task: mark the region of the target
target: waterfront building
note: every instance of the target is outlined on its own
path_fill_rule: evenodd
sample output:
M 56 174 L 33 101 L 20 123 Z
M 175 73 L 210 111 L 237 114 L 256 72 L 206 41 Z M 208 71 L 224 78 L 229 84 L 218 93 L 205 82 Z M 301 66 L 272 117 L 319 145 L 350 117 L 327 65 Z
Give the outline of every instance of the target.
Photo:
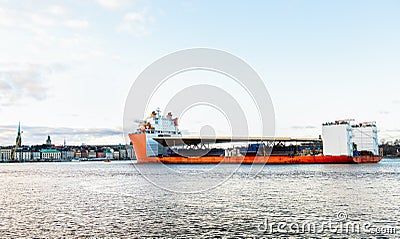
M 31 161 L 32 157 L 32 153 L 31 153 L 30 149 L 26 148 L 18 148 L 16 152 L 15 151 L 14 160 L 22 162 Z
M 75 152 L 69 149 L 65 149 L 61 150 L 61 159 L 65 160 L 69 160 L 75 157 Z
M 134 150 L 132 145 L 127 145 L 126 148 L 127 153 L 127 157 L 130 159 L 135 159 L 135 157 Z
M 10 148 L 2 148 L 1 150 L 0 148 L 1 156 L 1 160 L 4 161 L 9 161 L 11 158 L 12 153 L 12 149 Z
M 47 160 L 60 160 L 61 158 L 61 152 L 59 150 L 55 149 L 42 149 L 41 152 L 42 159 Z
M 114 159 L 118 160 L 127 159 L 134 159 L 135 157 L 134 151 L 132 145 L 110 145 L 88 146 L 54 146 L 51 142 L 51 138 L 48 136 L 45 144 L 28 146 L 24 146 L 18 147 L 15 153 L 14 158 L 15 161 L 23 162 L 38 161 L 63 161 L 70 160 L 74 158 L 85 158 L 89 160 L 99 158 Z M 0 147 L 0 161 L 10 161 L 15 145 L 9 146 Z
M 113 151 L 111 149 L 107 149 L 103 152 L 105 152 L 105 157 L 108 159 L 112 159 L 113 157 Z
M 89 150 L 88 154 L 88 158 L 96 158 L 96 154 L 95 150 Z
M 116 160 L 120 159 L 120 152 L 117 150 L 113 152 L 113 159 L 118 159 Z
M 67 153 L 67 159 L 71 159 L 74 158 L 75 154 L 74 151 L 70 150 L 68 150 Z
M 81 152 L 81 157 L 84 158 L 88 158 L 88 150 L 86 149 L 82 149 Z
M 105 152 L 103 151 L 97 151 L 96 153 L 96 157 L 99 158 L 105 158 Z
M 120 154 L 120 156 L 119 154 L 120 159 L 126 159 L 127 157 L 127 153 L 126 149 L 121 149 L 119 150 Z
M 82 156 L 81 152 L 79 149 L 75 151 L 75 158 L 81 158 Z
M 41 157 L 41 152 L 37 150 L 33 150 L 32 153 L 32 161 L 40 161 Z

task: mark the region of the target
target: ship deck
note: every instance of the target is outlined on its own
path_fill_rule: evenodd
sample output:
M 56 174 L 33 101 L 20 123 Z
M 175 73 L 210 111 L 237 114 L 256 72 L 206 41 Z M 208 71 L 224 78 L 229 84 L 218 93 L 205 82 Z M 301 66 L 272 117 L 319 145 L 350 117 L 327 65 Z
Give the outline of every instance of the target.
M 281 137 L 238 137 L 220 136 L 216 137 L 208 136 L 201 137 L 199 136 L 169 137 L 153 137 L 152 139 L 156 141 L 160 144 L 166 147 L 169 146 L 195 145 L 202 144 L 226 143 L 235 142 L 296 142 L 303 143 L 307 142 L 312 143 L 319 143 L 323 140 L 319 138 L 303 138 Z

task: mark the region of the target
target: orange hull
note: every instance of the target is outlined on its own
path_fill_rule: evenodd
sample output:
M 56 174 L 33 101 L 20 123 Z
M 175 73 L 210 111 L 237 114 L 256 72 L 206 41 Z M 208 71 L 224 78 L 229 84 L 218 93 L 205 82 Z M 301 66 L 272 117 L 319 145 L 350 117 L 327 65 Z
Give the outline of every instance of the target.
M 361 156 L 357 157 L 341 156 L 327 156 L 323 155 L 311 156 L 242 156 L 225 157 L 221 156 L 207 156 L 190 158 L 186 157 L 147 157 L 146 152 L 146 138 L 145 134 L 129 134 L 132 143 L 134 148 L 138 163 L 154 163 L 177 164 L 217 164 L 221 163 L 234 164 L 303 164 L 343 163 L 345 164 L 356 163 L 378 163 L 383 157 L 373 156 Z

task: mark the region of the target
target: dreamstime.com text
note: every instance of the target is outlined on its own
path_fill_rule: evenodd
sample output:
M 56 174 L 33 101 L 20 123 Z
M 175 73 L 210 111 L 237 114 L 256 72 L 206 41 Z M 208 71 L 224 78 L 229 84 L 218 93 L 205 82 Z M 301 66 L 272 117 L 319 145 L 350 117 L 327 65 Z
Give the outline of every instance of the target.
M 256 225 L 258 231 L 267 234 L 273 234 L 277 233 L 288 234 L 323 234 L 327 233 L 336 234 L 364 234 L 387 235 L 393 235 L 400 234 L 400 228 L 392 226 L 376 226 L 369 222 L 352 221 L 348 219 L 347 214 L 343 212 L 339 212 L 336 216 L 336 218 L 320 222 L 309 222 L 305 221 L 299 222 L 277 221 L 273 221 L 266 218 L 262 221 Z

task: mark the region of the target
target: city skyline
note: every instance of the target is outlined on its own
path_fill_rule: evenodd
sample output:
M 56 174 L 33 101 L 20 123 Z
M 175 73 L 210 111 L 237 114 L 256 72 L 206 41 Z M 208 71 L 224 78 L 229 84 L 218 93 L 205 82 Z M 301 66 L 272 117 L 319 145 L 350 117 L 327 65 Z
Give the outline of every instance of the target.
M 400 50 L 397 44 L 400 40 L 400 32 L 398 28 L 400 3 L 396 1 L 337 1 L 333 3 L 313 1 L 296 1 L 260 2 L 256 5 L 243 5 L 238 2 L 164 1 L 129 1 L 119 0 L 67 1 L 61 2 L 47 1 L 29 2 L 0 0 L 0 49 L 2 53 L 0 59 L 0 145 L 14 145 L 19 120 L 23 134 L 23 144 L 40 144 L 45 142 L 47 135 L 51 135 L 54 143 L 62 145 L 65 138 L 69 144 L 115 144 L 124 143 L 122 121 L 125 99 L 132 84 L 142 70 L 160 57 L 177 50 L 195 47 L 208 47 L 224 50 L 242 58 L 252 66 L 262 77 L 274 104 L 276 123 L 276 135 L 314 137 L 321 135 L 321 123 L 346 118 L 355 118 L 356 122 L 377 121 L 380 139 L 393 140 L 400 138 L 398 83 L 400 76 Z M 182 122 L 182 131 L 195 132 L 199 122 L 194 122 L 191 129 L 190 122 Z M 211 75 L 190 75 L 197 83 L 201 83 L 204 76 L 214 79 Z M 166 98 L 160 97 L 151 106 L 162 105 Z M 172 82 L 166 90 L 173 90 L 180 85 Z

